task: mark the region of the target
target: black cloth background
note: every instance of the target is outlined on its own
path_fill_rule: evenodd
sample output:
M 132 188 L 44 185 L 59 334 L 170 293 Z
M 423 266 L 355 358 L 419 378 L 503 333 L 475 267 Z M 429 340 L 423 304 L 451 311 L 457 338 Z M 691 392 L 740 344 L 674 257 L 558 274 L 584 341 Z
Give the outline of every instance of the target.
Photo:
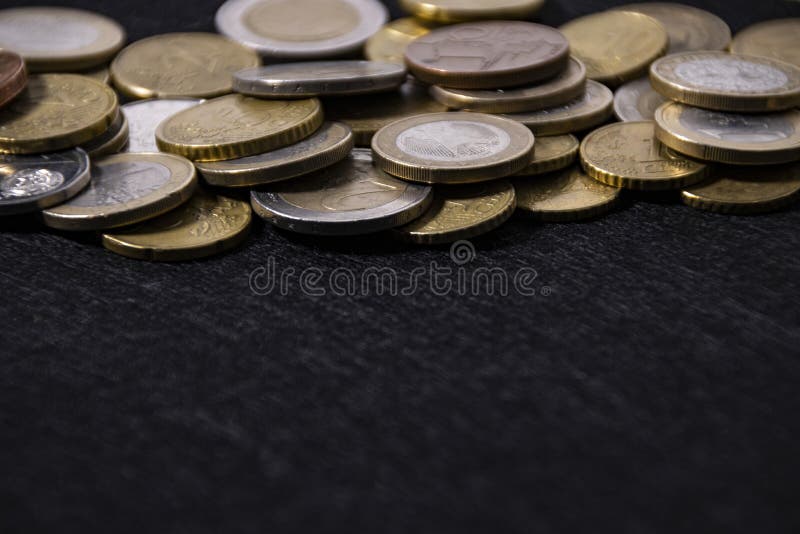
M 131 261 L 102 250 L 94 237 L 47 232 L 29 218 L 0 221 L 0 291 L 0 532 L 155 532 L 159 533 L 320 532 L 800 532 L 798 439 L 800 435 L 799 207 L 761 218 L 712 215 L 681 206 L 673 197 L 629 196 L 620 210 L 585 224 L 534 224 L 517 218 L 491 235 L 473 241 L 476 257 L 465 268 L 536 269 L 535 295 L 440 296 L 422 289 L 414 297 L 368 295 L 311 297 L 294 287 L 288 294 L 256 295 L 249 288 L 250 273 L 274 259 L 277 268 L 366 271 L 370 267 L 393 268 L 403 275 L 434 262 L 455 268 L 447 249 L 400 246 L 385 236 L 327 241 L 295 236 L 257 222 L 244 248 L 206 261 L 169 265 Z M 131 40 L 163 32 L 212 30 L 217 0 L 49 1 L 103 12 L 125 24 Z M 735 30 L 762 19 L 800 15 L 796 1 L 696 1 L 724 17 Z M 540 19 L 554 25 L 618 2 L 550 0 Z M 34 3 L 4 0 L 4 6 Z

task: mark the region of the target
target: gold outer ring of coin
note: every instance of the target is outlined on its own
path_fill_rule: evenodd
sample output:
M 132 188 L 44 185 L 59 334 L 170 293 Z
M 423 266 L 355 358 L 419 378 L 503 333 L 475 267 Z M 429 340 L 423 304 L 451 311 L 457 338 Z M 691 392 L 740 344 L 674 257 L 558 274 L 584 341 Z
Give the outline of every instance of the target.
M 441 1 L 433 0 L 400 0 L 400 8 L 420 19 L 443 24 L 492 19 L 508 20 L 519 19 L 528 19 L 538 12 L 544 4 L 544 0 L 518 0 L 514 1 L 482 0 L 474 0 L 458 3 L 454 7 L 450 1 L 443 6 Z
M 366 59 L 374 61 L 383 61 L 404 64 L 404 55 L 407 45 L 416 38 L 428 33 L 432 29 L 413 17 L 407 17 L 392 21 L 385 25 L 368 39 L 365 45 L 364 52 Z
M 800 44 L 797 37 L 800 33 L 800 18 L 782 18 L 761 22 L 748 27 L 736 34 L 729 48 L 732 53 L 746 54 L 772 58 L 793 64 L 800 68 Z
M 0 108 L 22 92 L 26 87 L 28 78 L 24 60 L 20 55 L 10 51 L 0 49 Z
M 536 137 L 535 148 L 533 159 L 528 166 L 513 176 L 533 176 L 547 173 L 562 169 L 571 165 L 576 159 L 579 151 L 580 143 L 576 137 L 570 134 L 555 136 L 540 136 Z
M 120 152 L 128 142 L 129 134 L 129 125 L 124 113 L 120 110 L 114 121 L 107 131 L 96 138 L 84 144 L 82 147 L 92 159 L 100 158 Z

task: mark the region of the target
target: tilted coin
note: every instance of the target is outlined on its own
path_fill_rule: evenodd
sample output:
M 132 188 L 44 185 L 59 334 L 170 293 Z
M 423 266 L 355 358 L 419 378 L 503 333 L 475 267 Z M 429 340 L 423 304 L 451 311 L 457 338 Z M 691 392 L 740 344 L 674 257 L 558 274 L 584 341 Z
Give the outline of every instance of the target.
M 581 96 L 585 92 L 586 82 L 586 69 L 579 60 L 571 58 L 566 69 L 555 77 L 534 86 L 494 90 L 466 90 L 432 86 L 431 95 L 438 101 L 450 108 L 489 113 L 508 113 L 534 111 L 562 105 Z
M 127 142 L 129 134 L 129 128 L 127 120 L 122 112 L 118 111 L 117 115 L 110 127 L 102 134 L 83 144 L 81 148 L 87 152 L 91 159 L 104 157 L 121 151 Z
M 650 82 L 649 77 L 644 77 L 639 79 L 628 82 L 619 87 L 614 94 L 614 112 L 617 118 L 621 121 L 631 121 L 654 120 L 655 110 L 667 100 L 654 90 Z
M 203 102 L 201 99 L 185 98 L 176 98 L 174 99 L 152 99 L 135 101 L 122 105 L 121 109 L 127 120 L 130 132 L 126 152 L 157 152 L 158 148 L 156 143 L 155 132 L 160 123 L 175 114 Z
M 90 182 L 90 163 L 88 155 L 80 148 L 67 151 L 38 155 L 0 155 L 0 215 L 8 215 L 33 212 L 62 203 L 80 192 Z
M 400 0 L 400 6 L 407 12 L 421 19 L 440 23 L 449 24 L 458 22 L 477 21 L 492 19 L 506 20 L 519 19 L 528 19 L 541 9 L 545 0 Z
M 126 37 L 123 28 L 113 20 L 98 14 L 77 9 L 58 7 L 19 7 L 0 10 L 0 47 L 14 50 L 23 56 L 30 72 L 57 71 L 75 71 L 89 69 L 107 62 L 122 48 Z
M 495 89 L 530 84 L 553 77 L 565 69 L 569 60 L 569 44 L 565 36 L 554 28 L 534 23 L 515 21 L 488 21 L 454 25 L 435 29 L 410 43 L 405 52 L 406 63 L 410 71 L 421 81 L 441 86 L 465 89 Z
M 197 32 L 193 33 L 177 33 L 154 36 L 133 43 L 122 50 L 112 63 L 110 68 L 114 86 L 128 98 L 155 98 L 190 97 L 205 98 L 223 95 L 233 91 L 232 75 L 240 70 L 260 65 L 260 59 L 255 52 L 227 38 L 214 34 Z
M 587 174 L 598 181 L 617 187 L 644 190 L 666 190 L 679 188 L 702 180 L 708 175 L 708 169 L 706 165 L 683 157 L 670 151 L 655 139 L 655 123 L 650 121 L 616 123 L 605 126 L 588 134 L 582 141 L 580 149 L 581 162 Z
M 334 164 L 347 157 L 353 147 L 353 137 L 351 129 L 342 123 L 326 122 L 314 134 L 298 143 L 262 154 L 227 161 L 215 162 L 196 162 L 196 167 L 206 181 L 212 185 L 228 187 L 238 187 L 255 186 L 284 180 L 311 173 Z
M 768 57 L 790 63 L 800 68 L 800 39 L 796 36 L 800 35 L 800 18 L 786 18 L 762 22 L 748 27 L 736 34 L 730 46 L 731 52 L 736 53 Z
M 27 74 L 24 61 L 18 54 L 5 50 L 0 50 L 0 108 L 17 96 L 23 91 L 27 83 Z
M 404 65 L 405 50 L 409 43 L 418 37 L 427 34 L 431 28 L 414 18 L 408 17 L 392 21 L 385 25 L 368 39 L 365 45 L 364 52 L 366 58 L 373 61 L 385 61 Z
M 612 86 L 616 86 L 628 81 L 645 75 L 650 63 L 665 53 L 668 45 L 668 37 L 663 25 L 655 19 L 644 14 L 626 11 L 607 11 L 581 17 L 566 24 L 559 29 L 567 36 L 571 49 L 571 53 L 585 64 L 588 78 Z
M 516 176 L 530 176 L 544 174 L 570 166 L 576 160 L 580 144 L 577 138 L 572 135 L 560 135 L 558 136 L 540 136 L 536 137 L 535 150 L 532 160 L 527 167 L 516 173 Z
M 764 114 L 736 114 L 702 109 L 670 101 L 656 110 L 656 136 L 662 143 L 679 152 L 698 159 L 732 164 L 747 165 L 788 163 L 800 159 L 800 110 L 794 110 Z
M 429 204 L 432 196 L 432 187 L 400 181 L 373 166 L 369 149 L 355 149 L 348 158 L 335 165 L 296 180 L 275 184 L 267 189 L 252 191 L 251 203 L 257 214 L 278 227 L 299 233 L 334 236 L 357 235 L 377 232 L 405 224 L 422 214 Z
M 204 102 L 171 116 L 159 125 L 156 132 L 157 145 L 162 151 L 175 153 L 196 161 L 219 161 L 255 155 L 277 149 L 297 142 L 307 137 L 319 128 L 324 120 L 321 105 L 318 99 L 288 100 L 264 100 L 238 95 L 228 95 Z
M 111 84 L 111 79 L 110 70 L 106 67 L 102 67 L 95 69 L 91 70 L 82 72 L 80 74 L 91 78 L 101 82 L 105 84 Z
M 216 25 L 219 32 L 257 51 L 264 57 L 288 59 L 317 59 L 354 54 L 362 48 L 367 39 L 377 31 L 388 20 L 388 13 L 383 4 L 374 0 L 228 0 L 219 9 L 216 15 Z
M 106 131 L 114 119 L 118 110 L 117 96 L 109 87 L 87 77 L 70 74 L 47 74 L 30 76 L 27 89 L 0 111 L 0 153 L 39 153 L 71 148 L 88 141 Z
M 388 173 L 408 180 L 425 183 L 458 184 L 490 180 L 511 175 L 525 168 L 531 160 L 534 147 L 534 136 L 524 125 L 496 116 L 465 112 L 452 112 L 421 115 L 400 120 L 381 129 L 372 140 L 373 157 L 377 166 Z
M 205 257 L 224 252 L 237 246 L 247 237 L 251 222 L 252 210 L 247 202 L 213 194 L 199 189 L 186 203 L 167 213 L 134 226 L 120 229 L 102 236 L 102 241 L 105 248 L 113 252 L 130 258 L 153 261 L 186 261 Z

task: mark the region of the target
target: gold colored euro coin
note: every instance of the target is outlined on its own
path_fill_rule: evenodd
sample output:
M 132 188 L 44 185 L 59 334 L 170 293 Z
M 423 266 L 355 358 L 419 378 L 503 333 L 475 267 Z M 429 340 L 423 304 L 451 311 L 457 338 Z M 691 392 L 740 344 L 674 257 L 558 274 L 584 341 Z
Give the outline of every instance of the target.
M 445 24 L 493 19 L 506 20 L 521 19 L 528 19 L 538 12 L 544 4 L 544 0 L 400 0 L 400 5 L 402 9 L 420 19 Z
M 555 171 L 569 166 L 574 162 L 577 157 L 580 144 L 578 140 L 575 136 L 567 134 L 568 135 L 550 136 L 540 136 L 536 138 L 534 155 L 532 160 L 527 167 L 515 174 L 515 176 L 529 176 L 538 175 Z
M 730 52 L 767 57 L 790 63 L 800 68 L 800 18 L 786 18 L 762 22 L 748 27 L 736 34 L 730 46 Z
M 129 125 L 124 113 L 120 110 L 109 128 L 105 132 L 81 146 L 92 159 L 104 157 L 121 151 L 128 141 L 129 135 Z
M 395 20 L 385 25 L 377 32 L 367 40 L 364 53 L 367 59 L 374 61 L 381 61 L 404 64 L 405 49 L 411 41 L 429 32 L 431 28 L 416 19 L 408 17 Z

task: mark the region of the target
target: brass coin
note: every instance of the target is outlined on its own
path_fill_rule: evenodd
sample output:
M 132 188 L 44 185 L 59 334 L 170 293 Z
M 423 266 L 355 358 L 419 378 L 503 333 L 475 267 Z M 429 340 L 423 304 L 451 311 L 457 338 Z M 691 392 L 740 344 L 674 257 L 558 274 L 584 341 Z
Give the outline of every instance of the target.
M 372 140 L 373 157 L 377 166 L 388 173 L 408 180 L 425 183 L 458 184 L 491 180 L 511 175 L 526 167 L 531 160 L 534 146 L 534 138 L 530 131 L 521 124 L 496 116 L 465 112 L 453 112 L 422 115 L 399 120 L 381 129 Z
M 430 32 L 430 27 L 411 17 L 394 20 L 388 23 L 367 40 L 364 51 L 366 58 L 373 61 L 383 61 L 401 64 L 405 63 L 404 57 L 406 48 L 411 41 Z
M 251 223 L 252 211 L 248 203 L 198 190 L 186 203 L 165 214 L 132 227 L 124 228 L 102 235 L 103 247 L 113 252 L 130 258 L 153 261 L 186 261 L 214 255 L 234 248 L 246 239 Z
M 17 96 L 23 91 L 27 83 L 27 74 L 24 61 L 18 54 L 5 50 L 0 50 L 0 108 Z
M 189 199 L 196 187 L 197 181 L 194 167 L 188 160 L 169 154 L 118 154 L 92 161 L 91 182 L 81 193 L 64 203 L 43 211 L 42 217 L 45 224 L 55 229 L 85 231 L 102 230 L 135 223 L 155 217 L 175 208 Z
M 563 105 L 579 97 L 585 92 L 586 82 L 586 69 L 579 60 L 571 58 L 566 69 L 554 78 L 530 87 L 493 90 L 466 90 L 432 86 L 431 95 L 438 101 L 450 108 L 489 113 L 509 113 L 534 111 Z
M 748 27 L 736 34 L 730 46 L 731 52 L 736 53 L 768 57 L 789 63 L 800 67 L 800 29 L 800 18 L 786 18 L 762 22 Z
M 702 109 L 673 102 L 669 102 L 659 107 L 655 114 L 657 138 L 667 146 L 683 154 L 703 160 L 743 165 L 774 164 L 791 162 L 800 159 L 800 111 L 794 110 L 765 114 L 737 114 Z
M 425 213 L 414 221 L 393 231 L 395 236 L 409 242 L 432 245 L 449 243 L 482 235 L 496 229 L 509 219 L 513 213 L 516 205 L 515 189 L 508 180 L 497 180 L 488 183 L 451 186 L 437 186 L 434 191 L 433 202 Z
M 32 154 L 71 148 L 86 142 L 106 131 L 118 112 L 117 96 L 109 87 L 87 77 L 70 74 L 44 74 L 30 77 L 27 89 L 0 111 L 0 153 Z
M 558 136 L 542 136 L 536 137 L 535 150 L 532 160 L 527 167 L 515 174 L 515 176 L 530 176 L 543 174 L 558 170 L 569 166 L 574 162 L 577 157 L 580 144 L 577 138 L 572 135 L 560 135 Z
M 616 86 L 628 81 L 645 75 L 650 63 L 665 53 L 668 46 L 668 35 L 663 25 L 653 18 L 639 13 L 624 11 L 607 11 L 581 17 L 570 22 L 560 28 L 569 41 L 572 54 L 585 64 L 588 78 L 611 86 Z
M 177 113 L 162 122 L 156 130 L 156 141 L 160 150 L 181 155 L 195 161 L 216 161 L 234 159 L 263 153 L 295 143 L 307 137 L 319 128 L 324 120 L 321 105 L 318 99 L 289 100 L 263 100 L 237 95 L 228 95 L 207 101 Z
M 447 24 L 462 22 L 495 19 L 501 20 L 528 19 L 538 12 L 544 4 L 544 0 L 400 0 L 400 5 L 402 9 L 420 19 Z
M 611 210 L 616 204 L 620 194 L 620 189 L 599 182 L 589 177 L 577 166 L 568 168 L 531 179 L 518 178 L 513 181 L 517 198 L 517 211 L 545 222 L 569 222 L 587 219 L 603 214 Z
M 185 97 L 208 98 L 230 93 L 233 89 L 232 75 L 242 69 L 259 66 L 261 61 L 256 53 L 237 43 L 219 35 L 199 32 L 195 33 L 177 33 L 154 36 L 133 43 L 122 50 L 112 63 L 110 69 L 114 85 L 124 95 L 133 99 Z
M 565 36 L 556 29 L 535 23 L 511 21 L 490 21 L 460 24 L 435 29 L 411 42 L 406 49 L 405 59 L 409 69 L 420 81 L 441 86 L 465 89 L 495 89 L 530 84 L 553 77 L 565 69 L 569 59 L 569 44 Z
M 652 88 L 649 77 L 646 77 L 628 82 L 619 87 L 614 94 L 614 112 L 617 118 L 621 121 L 631 121 L 654 120 L 655 110 L 667 100 L 663 97 Z
M 129 135 L 129 127 L 123 111 L 118 111 L 117 116 L 112 124 L 104 133 L 82 145 L 82 147 L 92 159 L 104 157 L 121 151 L 128 141 Z

